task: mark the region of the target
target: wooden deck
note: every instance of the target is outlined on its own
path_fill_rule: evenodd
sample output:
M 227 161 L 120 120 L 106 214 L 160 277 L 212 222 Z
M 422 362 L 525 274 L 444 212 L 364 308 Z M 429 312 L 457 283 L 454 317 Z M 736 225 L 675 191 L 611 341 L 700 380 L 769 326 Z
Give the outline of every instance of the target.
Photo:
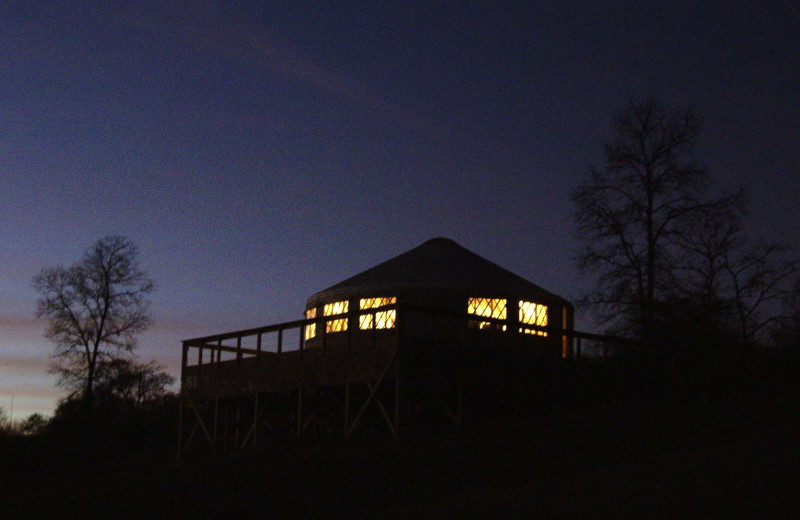
M 463 386 L 502 385 L 510 376 L 529 377 L 531 369 L 543 358 L 558 362 L 563 352 L 580 353 L 582 341 L 607 342 L 609 337 L 545 327 L 547 337 L 525 334 L 499 326 L 490 330 L 474 329 L 474 316 L 437 310 L 397 305 L 396 328 L 379 330 L 358 330 L 358 318 L 364 311 L 348 313 L 348 331 L 325 334 L 327 317 L 296 321 L 183 341 L 179 446 L 182 454 L 203 437 L 211 450 L 256 446 L 258 437 L 267 434 L 273 438 L 298 438 L 311 430 L 337 432 L 346 441 L 361 424 L 384 424 L 395 438 L 416 410 L 431 402 L 458 426 L 462 422 Z M 304 337 L 305 326 L 314 322 L 321 333 L 309 340 Z
M 184 367 L 181 386 L 197 398 L 223 398 L 236 397 L 258 393 L 283 392 L 304 388 L 313 389 L 348 384 L 364 383 L 381 379 L 394 379 L 397 375 L 397 366 L 393 361 L 396 355 L 397 343 L 384 341 L 372 348 L 350 348 L 346 345 L 330 346 L 324 349 L 312 348 L 281 353 L 263 352 L 257 355 L 244 358 Z

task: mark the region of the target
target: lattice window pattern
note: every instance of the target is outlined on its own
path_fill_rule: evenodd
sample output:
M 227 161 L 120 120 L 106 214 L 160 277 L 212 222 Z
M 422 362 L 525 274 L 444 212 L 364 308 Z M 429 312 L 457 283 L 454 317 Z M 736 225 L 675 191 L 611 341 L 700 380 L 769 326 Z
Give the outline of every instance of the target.
M 507 319 L 507 300 L 495 298 L 468 298 L 468 313 L 473 315 L 503 320 Z M 472 320 L 470 323 L 470 327 L 486 329 L 506 330 L 506 325 L 492 322 Z
M 359 327 L 361 330 L 370 329 L 373 327 L 373 314 L 363 314 L 359 316 Z
M 379 297 L 375 298 L 364 298 L 360 299 L 360 310 L 376 308 L 388 305 L 396 304 L 396 297 Z
M 323 316 L 330 316 L 347 313 L 348 311 L 349 302 L 345 300 L 346 301 L 341 301 L 329 303 L 325 304 L 323 310 Z
M 519 300 L 519 319 L 520 325 L 534 325 L 544 327 L 548 326 L 548 307 L 538 303 Z M 524 327 L 520 327 L 519 332 L 527 334 L 537 335 L 545 337 L 548 335 L 546 331 Z
M 305 340 L 312 339 L 316 334 L 316 323 L 310 323 L 305 325 L 305 329 L 304 334 Z M 305 311 L 305 319 L 312 319 L 316 318 L 316 308 L 312 308 Z
M 337 319 L 331 319 L 326 322 L 326 333 L 332 333 L 346 331 L 347 329 L 347 318 L 341 318 Z
M 348 313 L 349 303 L 347 300 L 324 304 L 323 310 L 323 316 L 334 316 Z M 348 327 L 348 319 L 344 316 L 343 318 L 339 318 L 327 320 L 325 324 L 326 333 L 332 333 L 346 331 Z
M 359 316 L 359 327 L 363 330 L 375 328 L 378 329 L 389 329 L 395 327 L 396 313 L 396 309 L 388 309 L 390 310 L 376 311 L 375 313 L 363 314 Z M 377 298 L 366 298 L 360 299 L 360 310 L 379 308 L 384 306 L 396 304 L 396 297 L 379 297 Z
M 377 329 L 389 329 L 395 327 L 396 317 L 396 312 L 395 308 L 390 310 L 376 312 L 375 316 L 376 326 Z

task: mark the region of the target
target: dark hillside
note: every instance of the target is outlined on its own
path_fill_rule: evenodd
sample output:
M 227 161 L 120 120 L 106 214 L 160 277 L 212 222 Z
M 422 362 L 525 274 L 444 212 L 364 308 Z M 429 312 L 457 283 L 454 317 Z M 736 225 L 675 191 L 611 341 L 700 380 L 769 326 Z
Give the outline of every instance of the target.
M 352 518 L 373 517 L 426 518 L 587 518 L 788 517 L 800 510 L 796 484 L 800 475 L 800 385 L 797 358 L 761 352 L 736 361 L 690 367 L 673 365 L 667 370 L 608 366 L 586 366 L 560 374 L 551 384 L 565 383 L 594 392 L 592 396 L 571 392 L 556 405 L 471 424 L 462 431 L 417 431 L 396 444 L 386 436 L 341 443 L 271 446 L 259 451 L 197 456 L 177 463 L 172 450 L 141 448 L 133 454 L 111 454 L 84 464 L 67 456 L 59 462 L 57 453 L 50 452 L 53 464 L 18 461 L 13 467 L 2 463 L 0 506 L 3 518 L 171 518 Z M 24 449 L 34 451 L 37 441 L 33 438 Z

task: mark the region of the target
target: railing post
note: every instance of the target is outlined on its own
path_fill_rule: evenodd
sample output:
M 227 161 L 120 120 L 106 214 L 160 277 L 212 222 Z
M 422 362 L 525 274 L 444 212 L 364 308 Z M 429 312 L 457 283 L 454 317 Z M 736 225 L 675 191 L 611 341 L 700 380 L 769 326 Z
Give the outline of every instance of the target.
M 301 353 L 304 349 L 305 338 L 304 337 L 304 332 L 301 328 L 301 330 L 299 334 L 299 341 L 298 339 L 299 345 L 299 350 Z
M 179 410 L 178 433 L 178 447 L 177 456 L 179 460 L 182 456 L 183 444 L 183 411 L 185 395 L 184 396 L 185 388 L 185 372 L 187 364 L 188 348 L 188 344 L 184 341 L 182 344 L 181 371 L 180 380 L 181 383 L 179 391 Z
M 258 423 L 259 415 L 259 394 L 257 390 L 254 397 L 254 411 L 252 428 L 253 444 L 254 450 L 257 446 Z

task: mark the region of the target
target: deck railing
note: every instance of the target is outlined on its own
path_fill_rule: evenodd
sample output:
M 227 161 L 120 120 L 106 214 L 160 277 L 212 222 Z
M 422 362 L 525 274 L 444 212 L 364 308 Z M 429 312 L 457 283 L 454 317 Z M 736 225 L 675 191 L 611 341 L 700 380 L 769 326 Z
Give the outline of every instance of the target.
M 375 338 L 388 333 L 403 334 L 409 338 L 447 339 L 466 341 L 466 336 L 470 331 L 470 324 L 477 321 L 498 325 L 493 330 L 480 332 L 513 339 L 541 341 L 541 336 L 520 335 L 517 330 L 500 330 L 507 325 L 506 320 L 408 304 L 394 304 L 375 309 L 352 311 L 340 315 L 311 318 L 195 338 L 183 341 L 182 373 L 187 367 L 242 360 L 252 357 L 279 360 L 286 352 L 305 351 L 309 343 L 304 334 L 306 325 L 316 324 L 317 336 L 311 341 L 325 349 L 329 342 L 329 338 L 344 338 L 347 343 L 351 343 L 353 334 Z M 566 338 L 568 357 L 576 359 L 587 357 L 605 357 L 620 348 L 626 348 L 636 344 L 632 340 L 553 326 L 539 326 L 526 324 L 525 328 L 545 332 L 550 338 L 557 337 Z M 394 328 L 358 330 L 358 317 L 367 314 L 373 314 L 395 308 L 397 315 Z M 331 333 L 326 332 L 326 321 L 346 317 L 350 325 L 346 331 Z M 413 320 L 413 327 L 407 324 Z

